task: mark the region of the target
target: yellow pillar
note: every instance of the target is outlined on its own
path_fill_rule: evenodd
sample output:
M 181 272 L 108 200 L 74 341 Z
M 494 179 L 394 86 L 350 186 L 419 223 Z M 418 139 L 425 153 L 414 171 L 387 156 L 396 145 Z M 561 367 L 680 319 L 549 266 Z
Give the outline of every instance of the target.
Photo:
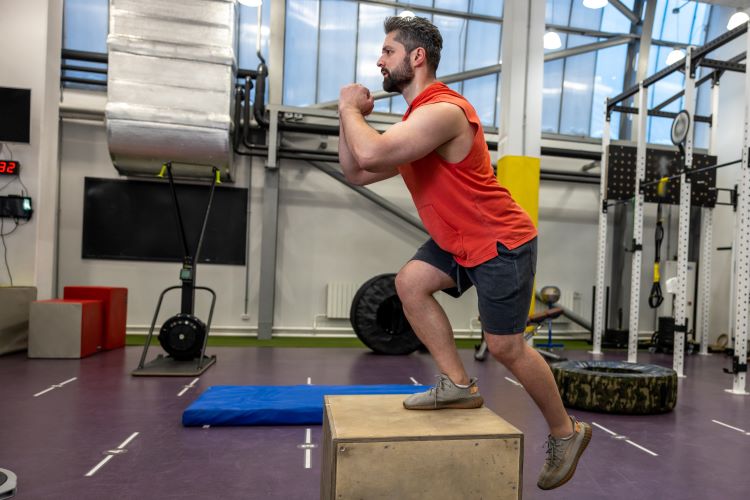
M 535 157 L 506 155 L 498 161 L 497 170 L 497 179 L 500 185 L 508 190 L 515 201 L 528 213 L 534 224 L 538 228 L 539 187 L 540 181 L 540 159 Z M 535 298 L 533 292 L 529 314 L 533 314 Z

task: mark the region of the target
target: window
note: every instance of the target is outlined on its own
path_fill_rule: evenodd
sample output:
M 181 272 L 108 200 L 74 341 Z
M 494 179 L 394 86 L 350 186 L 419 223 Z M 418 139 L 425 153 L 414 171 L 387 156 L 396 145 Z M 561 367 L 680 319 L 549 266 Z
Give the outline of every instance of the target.
M 64 7 L 63 47 L 67 49 L 101 53 L 107 53 L 107 45 L 109 6 L 108 0 L 65 0 Z
M 239 18 L 238 43 L 238 67 L 244 69 L 255 69 L 261 63 L 257 56 L 257 22 L 258 8 L 239 4 L 239 9 L 238 14 Z M 268 0 L 262 3 L 261 12 L 261 54 L 266 61 L 268 61 L 269 55 L 270 13 L 271 1 Z
M 699 46 L 706 42 L 705 36 L 710 10 L 708 5 L 695 2 L 686 2 L 679 0 L 658 0 L 654 22 L 653 38 L 666 41 L 670 41 Z M 684 75 L 678 72 L 670 75 L 649 88 L 649 107 L 653 108 L 684 89 Z M 671 144 L 670 134 L 672 119 L 657 117 L 649 117 L 647 139 L 649 143 Z M 673 48 L 664 46 L 652 46 L 649 58 L 649 75 L 667 67 L 666 58 Z M 695 145 L 699 147 L 707 147 L 707 126 L 696 128 Z M 677 112 L 684 108 L 684 98 L 680 98 L 663 109 L 664 111 Z M 674 9 L 679 9 L 675 14 Z M 699 92 L 705 92 L 701 88 Z
M 344 0 L 287 0 L 287 19 L 285 49 L 284 93 L 283 102 L 288 105 L 305 106 L 337 99 L 340 86 L 357 81 L 374 91 L 382 90 L 382 77 L 376 63 L 381 51 L 384 36 L 383 23 L 386 17 L 398 14 L 403 9 L 369 3 Z M 444 42 L 438 73 L 440 77 L 496 64 L 500 61 L 501 23 L 419 11 L 418 6 L 501 17 L 504 2 L 494 0 L 419 0 L 404 2 L 416 15 L 430 19 L 440 29 Z M 483 122 L 489 125 L 496 124 L 498 75 L 490 75 L 454 83 L 450 86 L 465 95 L 476 108 Z M 406 102 L 400 96 L 376 101 L 375 111 L 397 113 L 406 111 Z
M 620 94 L 624 90 L 628 43 L 591 52 L 546 62 L 544 71 L 542 132 L 579 136 L 602 137 L 605 98 Z M 679 0 L 658 0 L 652 36 L 654 40 L 699 45 L 705 43 L 705 31 L 711 7 L 702 3 Z M 546 22 L 550 24 L 614 33 L 631 33 L 631 21 L 610 4 L 602 9 L 587 9 L 577 0 L 548 0 Z M 681 74 L 674 74 L 650 87 L 649 106 L 654 107 L 684 88 L 684 81 Z M 670 119 L 649 117 L 648 142 L 669 143 Z M 673 48 L 655 44 L 651 47 L 648 74 L 652 75 L 664 67 L 667 55 Z M 606 39 L 561 32 L 562 49 L 593 43 Z M 619 138 L 620 116 L 615 112 L 610 123 L 612 139 Z M 672 111 L 681 109 L 682 103 L 680 99 L 665 110 Z M 622 3 L 632 9 L 635 2 L 631 0 Z M 703 105 L 705 99 L 699 98 L 699 106 Z
M 546 62 L 544 70 L 542 132 L 589 137 L 602 137 L 605 99 L 620 93 L 623 89 L 627 50 L 627 44 L 620 45 L 552 61 Z M 629 33 L 631 22 L 611 5 L 601 9 L 588 9 L 578 0 L 547 0 L 547 24 L 618 33 Z M 560 35 L 563 45 L 560 50 L 598 42 L 606 39 L 578 34 L 567 34 L 561 31 Z M 617 138 L 619 131 L 619 120 L 611 120 L 611 135 Z M 622 3 L 632 9 L 632 1 Z
M 283 102 L 286 104 L 302 106 L 316 103 L 316 95 L 318 63 L 319 18 L 320 6 L 320 0 L 296 0 L 287 2 L 286 13 L 286 35 L 285 44 Z
M 109 9 L 109 0 L 65 0 L 63 15 L 63 49 L 107 54 L 107 44 Z M 106 88 L 106 63 L 99 63 L 66 58 L 62 60 L 63 68 L 62 76 L 70 80 L 65 85 L 101 90 Z M 92 68 L 92 71 L 67 68 Z M 102 82 L 98 84 L 92 82 Z
M 376 91 L 381 90 L 382 78 L 376 65 L 384 35 L 382 25 L 384 18 L 399 13 L 403 8 L 355 0 L 286 0 L 286 27 L 283 104 L 303 106 L 335 100 L 342 85 L 356 81 Z M 623 91 L 628 44 L 623 44 L 544 63 L 542 131 L 549 133 L 596 137 L 602 135 L 604 101 Z M 438 78 L 498 64 L 501 54 L 502 23 L 418 10 L 419 6 L 501 18 L 504 0 L 411 0 L 399 3 L 436 24 L 443 34 L 444 44 Z M 653 30 L 653 40 L 698 45 L 705 43 L 707 28 L 712 12 L 727 8 L 682 0 L 658 0 Z M 64 0 L 64 49 L 106 54 L 109 0 Z M 585 8 L 579 0 L 547 0 L 546 24 L 614 33 L 631 33 L 631 22 L 611 4 L 596 10 Z M 451 83 L 452 88 L 464 94 L 475 107 L 484 125 L 498 125 L 498 74 Z M 238 68 L 255 69 L 260 62 L 256 54 L 258 8 L 239 5 Z M 106 83 L 106 64 L 65 59 L 64 77 L 84 79 L 74 85 L 102 89 Z M 683 88 L 682 74 L 674 74 L 650 88 L 649 103 L 653 107 Z M 649 142 L 668 143 L 671 119 L 649 117 Z M 261 53 L 267 61 L 269 54 L 271 0 L 262 4 Z M 651 49 L 648 74 L 652 74 L 663 68 L 671 46 L 655 43 Z M 590 35 L 559 32 L 565 49 L 598 42 L 607 39 Z M 404 113 L 406 102 L 400 96 L 376 101 L 376 112 Z M 698 111 L 708 115 L 707 84 L 698 92 Z M 616 113 L 611 122 L 612 138 L 619 138 L 620 117 Z M 702 131 L 695 145 L 705 144 L 707 126 L 700 124 L 695 129 Z M 670 111 L 680 110 L 683 104 L 681 99 L 664 109 Z M 635 0 L 621 0 L 631 10 Z M 81 66 L 95 71 L 80 71 Z M 101 85 L 90 85 L 92 80 Z

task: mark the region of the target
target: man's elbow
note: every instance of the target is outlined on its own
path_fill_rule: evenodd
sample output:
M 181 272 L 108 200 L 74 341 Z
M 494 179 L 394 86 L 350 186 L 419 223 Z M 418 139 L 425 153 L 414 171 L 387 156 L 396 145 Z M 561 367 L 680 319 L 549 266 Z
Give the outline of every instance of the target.
M 372 173 L 379 173 L 389 167 L 381 155 L 369 154 L 367 155 L 362 155 L 358 160 L 361 169 L 367 172 Z
M 360 169 L 370 173 L 376 173 L 382 170 L 383 157 L 378 148 L 373 144 L 360 144 L 350 149 L 353 157 Z
M 351 173 L 345 173 L 344 177 L 346 181 L 350 184 L 358 186 L 362 186 L 365 184 L 363 179 L 362 176 L 350 174 Z

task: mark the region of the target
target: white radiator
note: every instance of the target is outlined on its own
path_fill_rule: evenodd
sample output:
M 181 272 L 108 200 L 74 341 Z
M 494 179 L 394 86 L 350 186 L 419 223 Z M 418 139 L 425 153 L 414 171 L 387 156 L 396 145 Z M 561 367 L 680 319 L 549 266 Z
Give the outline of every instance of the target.
M 348 319 L 350 315 L 350 310 L 353 298 L 356 293 L 358 288 L 356 284 L 352 283 L 336 282 L 327 283 L 327 296 L 326 317 L 330 319 Z

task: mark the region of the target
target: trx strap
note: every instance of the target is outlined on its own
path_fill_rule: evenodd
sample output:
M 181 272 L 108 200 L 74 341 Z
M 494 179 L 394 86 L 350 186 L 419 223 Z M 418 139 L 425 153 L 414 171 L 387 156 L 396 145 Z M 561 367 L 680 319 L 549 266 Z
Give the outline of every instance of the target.
M 662 216 L 662 205 L 660 201 L 657 206 L 657 217 L 655 233 L 655 254 L 653 270 L 653 282 L 648 301 L 650 307 L 654 309 L 658 308 L 663 303 L 663 296 L 660 284 L 660 250 L 664 235 Z M 657 187 L 657 194 L 661 200 L 666 195 L 666 185 L 669 179 L 664 177 L 659 180 Z

